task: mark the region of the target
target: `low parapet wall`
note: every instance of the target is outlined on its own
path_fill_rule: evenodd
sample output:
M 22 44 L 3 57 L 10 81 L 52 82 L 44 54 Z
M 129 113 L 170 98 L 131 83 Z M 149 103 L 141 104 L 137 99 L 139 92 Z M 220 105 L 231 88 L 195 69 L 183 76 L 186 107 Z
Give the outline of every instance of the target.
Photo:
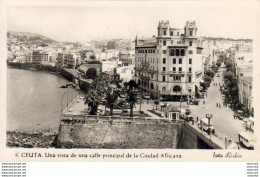
M 221 147 L 210 139 L 209 140 L 208 135 L 206 135 L 196 129 L 191 125 L 190 124 L 185 122 L 183 125 L 182 148 L 185 149 L 222 149 Z

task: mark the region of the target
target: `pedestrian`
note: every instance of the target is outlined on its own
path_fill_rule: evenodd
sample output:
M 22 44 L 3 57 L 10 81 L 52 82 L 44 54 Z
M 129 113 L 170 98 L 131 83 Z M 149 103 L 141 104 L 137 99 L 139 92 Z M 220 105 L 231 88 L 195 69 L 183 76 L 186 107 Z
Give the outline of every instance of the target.
M 197 121 L 198 122 L 199 122 L 198 115 L 196 119 Z
M 218 103 L 216 103 L 216 107 L 218 107 Z
M 235 113 L 233 116 L 235 120 Z
M 229 141 L 229 145 L 233 144 L 232 143 L 232 138 L 230 136 Z
M 219 102 L 219 108 L 221 108 L 221 104 Z

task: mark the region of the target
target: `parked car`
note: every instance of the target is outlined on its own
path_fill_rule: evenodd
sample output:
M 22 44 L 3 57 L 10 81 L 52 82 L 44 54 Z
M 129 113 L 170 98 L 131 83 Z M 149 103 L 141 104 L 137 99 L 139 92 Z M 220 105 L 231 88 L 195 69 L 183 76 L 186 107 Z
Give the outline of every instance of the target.
M 195 99 L 194 99 L 190 101 L 190 105 L 198 105 L 199 103 L 199 101 Z

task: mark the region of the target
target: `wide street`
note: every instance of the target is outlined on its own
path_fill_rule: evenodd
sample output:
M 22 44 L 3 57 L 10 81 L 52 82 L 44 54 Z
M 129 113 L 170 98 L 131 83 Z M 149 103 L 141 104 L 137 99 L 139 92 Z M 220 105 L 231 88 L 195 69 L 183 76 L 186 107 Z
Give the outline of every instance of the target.
M 210 120 L 213 121 L 213 126 L 216 132 L 216 136 L 217 136 L 224 141 L 225 137 L 229 138 L 230 137 L 232 138 L 233 142 L 238 142 L 238 133 L 245 130 L 243 127 L 243 121 L 236 119 L 234 119 L 233 115 L 233 111 L 229 108 L 223 106 L 223 101 L 221 93 L 219 89 L 220 89 L 219 83 L 222 84 L 222 73 L 221 73 L 219 78 L 215 76 L 214 81 L 212 81 L 211 85 L 208 89 L 206 98 L 201 100 L 198 106 L 192 105 L 190 105 L 190 107 L 192 115 L 195 119 L 196 120 L 197 115 L 199 119 L 206 117 L 206 114 L 213 114 L 213 118 Z M 221 108 L 219 108 L 215 105 L 218 103 L 221 103 Z M 214 85 L 214 83 L 217 83 L 217 86 Z M 203 104 L 203 101 L 205 101 L 205 104 Z

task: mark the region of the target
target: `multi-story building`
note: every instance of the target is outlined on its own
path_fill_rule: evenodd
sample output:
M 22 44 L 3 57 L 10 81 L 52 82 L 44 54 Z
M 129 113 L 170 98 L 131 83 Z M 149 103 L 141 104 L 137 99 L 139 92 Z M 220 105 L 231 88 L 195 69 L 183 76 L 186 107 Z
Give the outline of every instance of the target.
M 81 64 L 80 54 L 76 53 L 58 53 L 57 57 L 57 61 L 56 66 L 59 67 L 63 67 L 68 68 L 75 69 L 76 66 L 80 64 Z
M 111 40 L 107 42 L 107 50 L 116 49 L 116 41 L 115 40 Z
M 180 100 L 180 98 L 185 98 L 193 96 L 199 92 L 199 82 L 201 81 L 203 72 L 202 53 L 203 48 L 198 45 L 197 38 L 197 29 L 195 21 L 187 21 L 184 30 L 184 35 L 181 29 L 171 28 L 169 25 L 169 21 L 160 21 L 158 27 L 158 36 L 147 40 L 140 40 L 136 39 L 135 56 L 135 79 L 139 85 L 142 91 L 153 96 L 160 96 L 165 99 L 170 100 Z
M 254 112 L 253 103 L 253 86 L 252 81 L 253 83 L 253 76 L 252 78 L 253 73 L 252 71 L 253 67 L 251 66 L 241 66 L 243 67 L 239 67 L 237 71 L 237 81 L 239 93 L 239 102 L 243 105 L 250 111 L 250 112 L 252 116 Z
M 38 51 L 34 51 L 30 54 L 29 55 L 29 59 L 26 59 L 26 61 L 30 61 L 31 63 L 38 64 L 46 62 L 50 61 L 49 60 L 48 53 Z

